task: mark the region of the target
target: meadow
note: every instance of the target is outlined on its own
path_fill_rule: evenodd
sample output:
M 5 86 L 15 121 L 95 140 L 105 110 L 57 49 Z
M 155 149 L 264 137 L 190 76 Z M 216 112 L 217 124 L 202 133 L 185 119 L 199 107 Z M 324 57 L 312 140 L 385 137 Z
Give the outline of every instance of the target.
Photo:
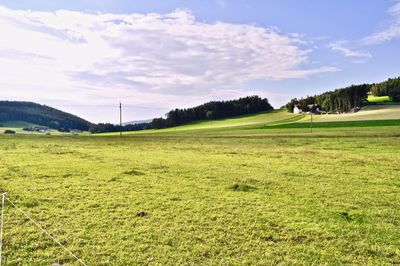
M 389 105 L 388 106 L 386 102 L 385 105 L 371 105 L 363 107 L 361 111 L 354 113 L 337 115 L 333 114 L 317 116 L 315 122 L 323 122 L 346 121 L 356 121 L 379 120 L 400 120 L 400 105 L 396 104 Z
M 38 126 L 36 125 L 31 123 L 20 121 L 9 121 L 7 122 L 1 122 L 0 125 L 0 133 L 2 133 L 7 129 L 12 130 L 19 133 L 23 133 L 24 131 L 21 129 L 25 127 L 29 127 Z
M 221 129 L 204 129 L 131 134 L 121 138 L 110 136 L 52 136 L 21 134 L 13 136 L 0 135 L 0 187 L 17 204 L 89 265 L 274 265 L 278 264 L 319 265 L 359 264 L 388 265 L 400 263 L 400 191 L 399 166 L 400 125 L 370 125 L 363 127 L 348 123 L 344 128 L 320 127 L 310 134 L 307 128 L 268 128 L 244 126 Z M 36 228 L 14 208 L 8 204 L 5 211 L 5 223 L 4 254 L 8 265 L 49 265 L 54 262 L 70 265 L 80 265 Z

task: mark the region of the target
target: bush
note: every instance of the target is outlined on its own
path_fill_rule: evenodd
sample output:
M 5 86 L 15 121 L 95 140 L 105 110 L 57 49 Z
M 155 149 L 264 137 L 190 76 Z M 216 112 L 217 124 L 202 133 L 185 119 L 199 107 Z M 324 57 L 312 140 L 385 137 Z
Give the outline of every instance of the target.
M 4 134 L 15 134 L 17 133 L 13 130 L 10 130 L 8 129 L 4 131 Z

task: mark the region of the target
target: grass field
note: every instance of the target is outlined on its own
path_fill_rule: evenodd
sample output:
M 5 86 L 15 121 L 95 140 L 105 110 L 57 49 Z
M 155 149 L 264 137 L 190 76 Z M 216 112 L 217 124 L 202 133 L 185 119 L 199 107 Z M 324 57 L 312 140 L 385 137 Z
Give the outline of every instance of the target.
M 283 110 L 275 110 L 271 112 L 262 113 L 254 115 L 250 115 L 226 119 L 217 120 L 209 121 L 199 121 L 184 125 L 176 127 L 168 128 L 160 130 L 150 130 L 130 132 L 124 132 L 124 135 L 156 134 L 163 134 L 161 133 L 173 134 L 177 133 L 184 134 L 195 131 L 198 132 L 210 132 L 223 132 L 230 131 L 234 128 L 243 128 L 254 127 L 258 125 L 272 125 L 284 123 L 290 123 L 298 121 L 304 118 L 305 115 L 292 114 Z M 110 133 L 96 134 L 102 136 L 115 136 L 119 135 L 119 132 Z
M 8 129 L 16 131 L 18 133 L 23 133 L 23 132 L 22 128 L 26 127 L 30 127 L 37 126 L 37 125 L 30 123 L 22 121 L 10 121 L 6 122 L 0 122 L 0 133 L 3 133 L 4 131 L 4 130 Z
M 118 138 L 108 136 L 70 137 L 30 135 L 0 136 L 0 189 L 7 191 L 9 197 L 72 250 L 89 265 L 174 265 L 178 264 L 225 265 L 327 264 L 332 265 L 350 264 L 389 265 L 400 263 L 400 191 L 399 166 L 400 124 L 380 125 L 372 123 L 362 127 L 349 121 L 345 127 L 319 127 L 311 135 L 307 128 L 288 128 L 277 122 L 262 129 L 263 123 L 230 127 L 194 129 L 171 132 L 161 131 Z M 48 265 L 55 262 L 79 265 L 14 209 L 7 205 L 5 219 L 5 235 L 4 250 L 8 265 Z M 292 117 L 282 117 L 281 121 Z M 138 216 L 143 211 L 144 217 Z
M 315 122 L 327 122 L 350 121 L 355 121 L 378 120 L 400 120 L 400 105 L 369 105 L 364 107 L 359 111 L 355 113 L 347 114 L 336 114 L 322 115 L 314 116 Z M 307 117 L 307 121 L 310 119 Z
M 290 113 L 285 110 L 274 110 L 276 111 L 254 115 L 211 121 L 201 121 L 181 126 L 158 130 L 150 130 L 130 132 L 124 132 L 124 136 L 155 135 L 223 135 L 266 134 L 265 129 L 269 129 L 268 134 L 275 133 L 281 133 L 278 129 L 283 128 L 302 129 L 306 128 L 310 120 L 310 116 L 305 114 L 294 114 Z M 357 127 L 361 125 L 365 127 L 369 125 L 373 127 L 383 125 L 397 125 L 398 121 L 375 122 L 381 120 L 400 120 L 400 105 L 370 105 L 363 108 L 359 112 L 351 114 L 342 114 L 314 115 L 312 120 L 316 123 L 324 123 L 315 127 L 331 127 L 334 131 L 335 123 L 330 124 L 326 122 L 339 122 L 341 132 L 349 132 L 354 126 Z M 120 132 L 97 134 L 97 136 L 118 136 Z M 288 132 L 297 134 L 305 131 L 299 130 Z M 353 124 L 358 121 L 374 121 L 370 123 L 369 122 Z M 289 133 L 285 131 L 282 133 Z
M 9 129 L 14 131 L 18 134 L 43 135 L 47 134 L 56 135 L 72 135 L 71 133 L 65 132 L 64 133 L 54 129 L 51 129 L 45 132 L 28 131 L 24 131 L 23 128 L 39 127 L 43 127 L 43 126 L 23 121 L 8 121 L 6 122 L 0 122 L 0 134 L 2 134 L 5 130 Z
M 368 100 L 369 103 L 384 103 L 391 102 L 391 98 L 388 96 L 377 96 L 369 95 L 367 100 Z

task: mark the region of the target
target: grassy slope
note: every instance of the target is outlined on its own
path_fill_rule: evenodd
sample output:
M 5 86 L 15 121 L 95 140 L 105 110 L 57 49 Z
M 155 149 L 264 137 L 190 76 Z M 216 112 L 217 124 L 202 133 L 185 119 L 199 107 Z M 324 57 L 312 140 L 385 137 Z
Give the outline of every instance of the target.
M 369 95 L 368 98 L 368 102 L 373 103 L 378 103 L 391 102 L 391 100 L 389 96 L 377 96 Z
M 314 116 L 316 122 L 323 122 L 354 121 L 378 120 L 400 120 L 400 105 L 370 105 L 363 108 L 358 112 L 351 114 L 339 114 L 341 115 L 334 114 Z
M 171 128 L 159 130 L 150 130 L 131 132 L 124 132 L 125 136 L 134 135 L 152 135 L 154 134 L 165 135 L 233 135 L 276 134 L 289 134 L 308 133 L 310 115 L 297 115 L 289 113 L 283 110 L 275 110 L 273 112 L 215 121 L 202 121 L 187 125 Z M 320 133 L 330 135 L 334 130 L 336 135 L 337 133 L 346 134 L 360 127 L 395 126 L 400 124 L 400 105 L 373 105 L 364 107 L 361 111 L 353 114 L 329 115 L 316 115 L 313 117 L 315 124 L 315 128 L 331 128 L 331 130 L 326 132 L 319 131 Z M 107 133 L 105 134 L 100 134 L 97 136 L 115 136 L 120 133 Z M 283 130 L 280 129 L 291 128 L 291 131 Z
M 240 117 L 225 119 L 210 121 L 200 121 L 189 124 L 176 127 L 159 130 L 151 130 L 131 132 L 124 132 L 124 135 L 131 135 L 144 134 L 177 133 L 187 133 L 187 131 L 204 131 L 223 132 L 227 130 L 229 131 L 236 128 L 250 127 L 258 125 L 263 125 L 267 124 L 270 125 L 282 123 L 294 122 L 304 118 L 304 115 L 298 115 L 289 113 L 285 111 L 279 110 L 275 110 L 275 111 L 253 115 L 249 115 Z M 119 135 L 118 131 L 117 133 L 111 133 L 99 134 L 97 135 L 108 136 Z
M 6 129 L 10 129 L 15 131 L 18 134 L 42 135 L 46 133 L 27 131 L 23 131 L 23 128 L 28 127 L 43 127 L 43 126 L 23 121 L 7 121 L 5 122 L 0 122 L 0 134 L 2 134 Z M 59 130 L 51 129 L 49 134 L 56 135 L 67 135 L 71 133 L 64 133 L 57 131 Z
M 38 125 L 31 123 L 23 121 L 9 121 L 5 122 L 0 122 L 1 125 L 3 125 L 3 127 L 12 128 L 22 128 L 27 127 L 38 126 Z
M 22 121 L 8 121 L 6 122 L 0 122 L 0 132 L 1 134 L 4 130 L 9 129 L 16 131 L 18 133 L 23 133 L 22 128 L 27 127 L 38 126 L 36 125 L 28 122 Z

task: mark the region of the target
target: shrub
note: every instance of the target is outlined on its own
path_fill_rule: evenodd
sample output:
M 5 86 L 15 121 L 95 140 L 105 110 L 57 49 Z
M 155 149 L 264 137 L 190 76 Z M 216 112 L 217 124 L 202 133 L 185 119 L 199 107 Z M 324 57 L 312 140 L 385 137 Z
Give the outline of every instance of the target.
M 4 131 L 4 134 L 15 134 L 17 133 L 13 130 L 8 129 Z

